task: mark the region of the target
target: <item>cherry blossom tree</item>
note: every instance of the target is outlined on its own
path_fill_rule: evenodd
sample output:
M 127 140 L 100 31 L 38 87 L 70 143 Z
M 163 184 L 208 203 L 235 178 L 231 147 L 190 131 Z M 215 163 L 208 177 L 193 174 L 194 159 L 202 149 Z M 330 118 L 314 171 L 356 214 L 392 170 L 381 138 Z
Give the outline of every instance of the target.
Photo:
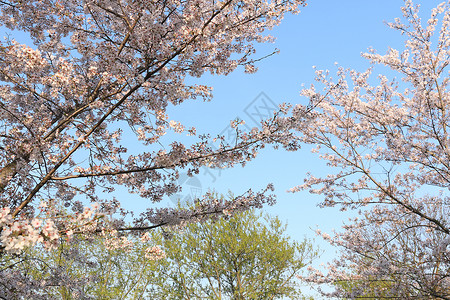
M 359 72 L 339 67 L 335 79 L 326 71 L 316 70 L 316 83 L 301 93 L 315 102 L 316 109 L 305 118 L 305 106 L 300 105 L 293 107 L 292 116 L 283 119 L 284 124 L 291 123 L 290 128 L 299 134 L 287 147 L 294 151 L 301 142 L 317 145 L 314 150 L 336 171 L 324 177 L 307 176 L 303 184 L 293 188 L 292 192 L 306 190 L 324 197 L 321 205 L 325 207 L 339 206 L 342 210 L 353 209 L 360 212 L 340 232 L 330 235 L 320 232 L 323 237 L 342 249 L 341 257 L 330 264 L 328 274 L 313 269 L 307 279 L 315 283 L 335 284 L 336 291 L 327 295 L 353 299 L 393 299 L 450 299 L 450 218 L 450 200 L 449 196 L 450 178 L 450 110 L 449 73 L 450 55 L 450 2 L 443 3 L 432 10 L 431 16 L 425 23 L 419 16 L 419 7 L 407 0 L 402 10 L 404 16 L 387 25 L 405 36 L 405 48 L 401 51 L 390 49 L 383 55 L 371 50 L 362 56 L 374 64 L 367 71 Z M 371 76 L 377 70 L 387 71 L 385 75 Z
M 277 133 L 277 123 L 269 121 L 248 133 L 238 132 L 238 138 L 233 145 L 226 144 L 224 138 L 216 137 L 216 148 L 208 135 L 197 134 L 195 128 L 187 128 L 169 117 L 166 110 L 169 105 L 175 106 L 189 99 L 211 99 L 211 88 L 203 85 L 190 85 L 185 82 L 186 77 L 199 77 L 206 72 L 223 76 L 242 66 L 250 73 L 256 71 L 254 63 L 262 57 L 254 57 L 255 44 L 273 40 L 264 32 L 279 23 L 285 13 L 296 13 L 304 4 L 304 0 L 227 0 L 223 1 L 207 0 L 51 0 L 27 1 L 7 0 L 0 2 L 0 23 L 15 35 L 25 36 L 30 42 L 27 46 L 12 38 L 5 38 L 0 45 L 0 195 L 1 246 L 3 251 L 18 253 L 25 247 L 40 242 L 46 247 L 53 247 L 61 237 L 69 239 L 75 234 L 107 233 L 116 236 L 118 231 L 144 230 L 164 225 L 178 225 L 214 215 L 260 206 L 264 203 L 273 203 L 273 198 L 266 193 L 272 186 L 261 192 L 249 192 L 229 201 L 200 199 L 192 210 L 152 209 L 151 204 L 179 190 L 176 181 L 179 169 L 185 169 L 192 176 L 203 166 L 222 168 L 244 163 L 254 157 L 258 148 L 267 142 L 282 139 L 285 133 Z M 119 213 L 126 213 L 119 205 L 124 200 L 107 196 L 119 185 L 147 200 L 147 211 L 135 219 L 135 226 L 124 228 L 120 218 L 113 218 Z M 168 132 L 192 135 L 197 141 L 186 145 L 176 139 L 174 135 L 163 137 Z M 130 142 L 123 140 L 123 134 L 132 134 L 136 141 L 129 152 Z

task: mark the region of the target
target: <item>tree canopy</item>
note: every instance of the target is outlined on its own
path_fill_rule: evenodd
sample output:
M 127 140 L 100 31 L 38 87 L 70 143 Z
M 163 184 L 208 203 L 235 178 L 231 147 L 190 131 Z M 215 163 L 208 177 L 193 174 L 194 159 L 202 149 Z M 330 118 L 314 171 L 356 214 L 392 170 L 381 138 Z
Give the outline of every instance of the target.
M 372 50 L 362 55 L 374 65 L 363 73 L 339 67 L 334 79 L 328 71 L 316 70 L 317 84 L 303 90 L 302 94 L 314 100 L 316 105 L 308 120 L 302 116 L 307 107 L 299 105 L 293 108 L 293 115 L 285 120 L 292 122 L 290 129 L 298 132 L 297 141 L 315 145 L 315 149 L 334 171 L 320 178 L 310 174 L 303 184 L 293 188 L 293 192 L 305 189 L 323 196 L 322 207 L 340 206 L 343 210 L 354 209 L 360 214 L 351 220 L 334 236 L 318 231 L 324 238 L 342 249 L 341 256 L 331 264 L 329 273 L 313 272 L 308 279 L 316 283 L 334 283 L 338 290 L 326 295 L 347 298 L 450 299 L 450 257 L 449 253 L 450 235 L 449 217 L 450 201 L 448 194 L 450 178 L 449 157 L 449 130 L 450 116 L 449 112 L 450 16 L 450 3 L 442 3 L 432 10 L 430 18 L 426 21 L 421 20 L 418 6 L 406 0 L 402 17 L 387 25 L 405 36 L 405 48 L 401 50 L 390 49 L 383 55 Z M 372 74 L 377 70 L 389 70 L 386 75 L 378 75 L 375 80 Z
M 317 250 L 309 241 L 295 242 L 286 235 L 286 228 L 277 217 L 264 216 L 253 210 L 236 214 L 228 219 L 211 220 L 187 225 L 182 231 L 166 230 L 153 231 L 141 238 L 132 239 L 132 244 L 124 245 L 120 248 L 110 244 L 110 240 L 100 236 L 90 240 L 78 240 L 60 244 L 55 250 L 47 251 L 38 248 L 30 249 L 20 259 L 10 258 L 10 264 L 16 263 L 23 274 L 27 274 L 26 279 L 32 282 L 48 282 L 39 290 L 33 291 L 32 298 L 39 294 L 44 299 L 54 298 L 59 299 L 234 299 L 303 299 L 300 282 L 297 276 L 319 255 Z M 51 278 L 57 272 L 62 281 L 56 284 Z M 14 293 L 8 293 L 8 299 L 16 299 Z
M 259 192 L 249 191 L 230 200 L 211 199 L 210 195 L 202 196 L 191 209 L 153 208 L 153 204 L 182 189 L 176 182 L 181 168 L 191 177 L 203 166 L 225 168 L 244 163 L 256 156 L 257 150 L 265 143 L 276 139 L 276 124 L 267 121 L 259 128 L 247 133 L 239 133 L 236 141 L 229 145 L 223 136 L 206 133 L 197 133 L 195 128 L 188 128 L 168 115 L 167 108 L 194 99 L 211 100 L 211 87 L 186 83 L 185 78 L 200 77 L 204 74 L 226 75 L 240 67 L 250 74 L 256 70 L 254 64 L 262 57 L 255 55 L 255 45 L 273 40 L 265 31 L 277 25 L 287 13 L 296 13 L 305 4 L 303 0 L 248 1 L 182 0 L 153 1 L 143 0 L 34 0 L 26 1 L 9 0 L 0 2 L 0 26 L 13 34 L 0 41 L 0 256 L 5 252 L 20 255 L 24 249 L 39 244 L 46 249 L 57 247 L 60 241 L 82 235 L 87 238 L 103 233 L 117 248 L 128 243 L 125 237 L 119 242 L 115 239 L 117 231 L 145 231 L 161 226 L 175 226 L 197 221 L 213 216 L 274 203 L 274 199 L 269 193 L 272 185 Z M 25 295 L 42 283 L 27 283 L 22 272 L 9 272 L 10 265 L 6 264 L 0 270 L 0 286 Z M 123 209 L 127 197 L 117 199 L 116 189 L 122 188 L 140 197 L 145 212 L 138 215 Z M 125 219 L 133 215 L 135 221 L 129 226 L 125 226 Z M 178 133 L 190 136 L 191 142 L 184 143 Z M 56 272 L 52 279 L 56 284 L 62 280 Z
M 230 200 L 209 193 L 202 196 L 189 208 L 153 208 L 152 204 L 181 190 L 176 181 L 182 168 L 191 177 L 202 167 L 227 168 L 254 159 L 259 149 L 269 143 L 293 152 L 310 143 L 331 169 L 325 176 L 310 175 L 290 192 L 305 190 L 324 196 L 321 205 L 359 212 L 334 236 L 318 231 L 321 236 L 342 250 L 340 258 L 330 264 L 328 274 L 315 269 L 302 279 L 318 284 L 332 284 L 336 291 L 322 295 L 349 298 L 450 299 L 450 227 L 449 223 L 450 143 L 449 129 L 450 1 L 439 4 L 424 22 L 417 6 L 406 0 L 402 16 L 387 25 L 402 34 L 405 45 L 401 50 L 390 49 L 383 55 L 372 49 L 362 55 L 374 65 L 363 72 L 339 67 L 335 77 L 328 71 L 316 70 L 316 83 L 301 91 L 309 104 L 285 104 L 259 127 L 243 133 L 237 121 L 230 122 L 237 138 L 229 145 L 224 137 L 199 133 L 170 118 L 167 108 L 191 99 L 211 99 L 211 87 L 187 84 L 186 77 L 200 77 L 207 72 L 224 76 L 242 66 L 248 74 L 256 71 L 255 43 L 273 40 L 265 33 L 280 22 L 285 14 L 298 12 L 304 0 L 176 0 L 158 1 L 136 0 L 6 0 L 0 2 L 0 23 L 10 30 L 28 35 L 29 45 L 8 38 L 0 43 L 0 255 L 3 259 L 0 271 L 0 291 L 8 298 L 33 296 L 47 299 L 36 291 L 64 283 L 67 292 L 72 288 L 82 296 L 93 275 L 79 281 L 70 281 L 65 270 L 74 265 L 67 261 L 50 269 L 33 249 L 60 249 L 60 259 L 67 241 L 102 241 L 108 251 L 117 251 L 112 257 L 143 251 L 147 259 L 158 259 L 163 254 L 156 244 L 130 250 L 136 238 L 123 232 L 141 234 L 148 230 L 167 225 L 166 232 L 184 227 L 198 238 L 192 240 L 176 235 L 170 240 L 159 239 L 161 246 L 172 244 L 173 250 L 163 262 L 177 266 L 163 271 L 170 284 L 165 294 L 216 297 L 219 293 L 232 297 L 254 297 L 250 289 L 241 294 L 244 280 L 257 280 L 245 286 L 270 293 L 273 278 L 286 282 L 296 272 L 278 273 L 259 268 L 270 263 L 266 258 L 239 251 L 263 249 L 271 250 L 263 240 L 254 248 L 237 229 L 238 220 L 223 223 L 216 216 L 226 216 L 274 202 L 271 185 L 259 192 L 249 191 Z M 242 253 L 227 262 L 209 252 L 204 233 L 209 223 L 189 224 L 211 218 L 230 230 L 229 234 L 241 242 L 225 246 L 215 245 L 223 253 Z M 121 186 L 145 200 L 146 211 L 133 219 L 131 226 L 124 221 L 130 214 L 112 194 Z M 191 144 L 182 141 L 167 132 L 187 134 L 193 139 Z M 38 279 L 39 268 L 53 272 L 44 279 Z M 134 136 L 136 148 L 124 140 L 124 134 Z M 209 254 L 210 265 L 194 259 Z M 184 249 L 185 244 L 200 250 L 195 255 Z M 189 287 L 184 274 L 196 279 Z M 379 70 L 385 71 L 375 79 L 373 74 Z M 293 259 L 290 266 L 303 264 Z M 253 224 L 241 224 L 242 231 Z M 89 263 L 80 256 L 77 263 Z M 107 266 L 118 266 L 110 259 Z
M 237 214 L 229 219 L 224 219 L 187 225 L 182 234 L 175 234 L 170 238 L 161 243 L 165 247 L 168 261 L 168 267 L 162 271 L 165 282 L 161 290 L 161 294 L 173 299 L 282 299 L 286 297 L 297 300 L 300 296 L 300 286 L 297 276 L 303 267 L 311 263 L 312 259 L 317 257 L 317 250 L 306 240 L 300 243 L 291 240 L 285 233 L 286 228 L 278 218 L 263 217 L 252 211 Z
M 242 66 L 248 72 L 254 72 L 255 44 L 272 40 L 264 32 L 278 24 L 286 13 L 296 13 L 304 4 L 304 0 L 258 1 L 218 1 L 202 0 L 170 1 L 125 0 L 43 0 L 20 1 L 13 0 L 0 2 L 0 25 L 28 38 L 28 45 L 9 38 L 0 43 L 0 218 L 2 248 L 10 252 L 19 252 L 25 247 L 41 241 L 46 247 L 56 246 L 59 237 L 111 230 L 134 230 L 121 226 L 121 201 L 110 194 L 121 186 L 140 196 L 148 210 L 135 220 L 134 227 L 144 230 L 163 225 L 171 225 L 198 220 L 224 211 L 241 210 L 273 202 L 273 198 L 265 194 L 272 186 L 259 193 L 249 192 L 227 202 L 211 201 L 207 195 L 191 210 L 153 209 L 152 204 L 180 190 L 176 182 L 181 168 L 191 176 L 204 166 L 225 168 L 251 160 L 275 130 L 275 124 L 265 123 L 262 128 L 238 135 L 236 142 L 229 146 L 223 137 L 197 133 L 195 128 L 187 128 L 167 115 L 167 107 L 194 98 L 211 99 L 211 88 L 203 85 L 190 85 L 184 81 L 186 77 L 200 77 L 206 72 L 225 75 Z M 161 138 L 168 132 L 182 133 L 192 136 L 194 142 L 184 144 L 173 134 L 168 141 Z

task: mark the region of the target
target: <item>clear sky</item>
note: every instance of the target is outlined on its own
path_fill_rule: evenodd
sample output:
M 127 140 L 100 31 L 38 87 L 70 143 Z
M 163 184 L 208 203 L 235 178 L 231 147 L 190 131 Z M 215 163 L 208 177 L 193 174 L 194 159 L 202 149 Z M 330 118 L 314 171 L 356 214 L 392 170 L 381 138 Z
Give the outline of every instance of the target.
M 313 82 L 314 76 L 312 66 L 322 69 L 336 70 L 335 62 L 344 67 L 363 71 L 369 66 L 368 62 L 359 55 L 371 46 L 383 54 L 389 47 L 401 50 L 403 46 L 403 38 L 400 33 L 387 27 L 384 22 L 390 22 L 396 17 L 401 17 L 402 0 L 345 0 L 341 1 L 329 0 L 311 0 L 299 15 L 288 15 L 278 27 L 269 33 L 277 38 L 275 44 L 266 44 L 258 47 L 260 57 L 264 56 L 277 47 L 281 52 L 258 63 L 259 71 L 255 74 L 244 74 L 242 69 L 236 71 L 227 77 L 203 76 L 195 82 L 212 86 L 214 97 L 212 102 L 189 102 L 171 110 L 171 118 L 181 121 L 185 125 L 197 127 L 197 132 L 217 134 L 226 130 L 230 120 L 238 117 L 245 120 L 250 127 L 256 126 L 254 119 L 259 118 L 254 113 L 259 107 L 259 113 L 264 114 L 264 107 L 284 102 L 297 103 L 307 103 L 307 99 L 298 96 L 303 84 L 308 85 Z M 212 189 L 225 193 L 230 190 L 236 194 L 242 193 L 249 188 L 258 190 L 271 181 L 275 185 L 278 202 L 275 206 L 264 209 L 288 223 L 288 232 L 294 239 L 301 240 L 304 236 L 315 238 L 314 230 L 317 226 L 324 231 L 339 230 L 343 222 L 348 216 L 335 209 L 322 209 L 316 206 L 321 201 L 321 197 L 304 192 L 292 194 L 286 192 L 289 188 L 302 183 L 306 173 L 325 174 L 331 170 L 317 156 L 309 152 L 310 147 L 306 146 L 303 150 L 291 153 L 282 150 L 264 149 L 257 158 L 244 168 L 240 167 L 224 170 L 211 170 L 209 174 L 201 174 L 194 179 L 190 179 L 184 183 L 185 190 L 178 196 L 187 197 Z M 415 1 L 422 4 L 421 14 L 424 20 L 428 18 L 431 9 L 441 1 Z M 317 264 L 333 257 L 333 249 L 322 242 L 316 241 L 326 252 Z M 171 204 L 171 200 L 167 199 L 162 204 Z

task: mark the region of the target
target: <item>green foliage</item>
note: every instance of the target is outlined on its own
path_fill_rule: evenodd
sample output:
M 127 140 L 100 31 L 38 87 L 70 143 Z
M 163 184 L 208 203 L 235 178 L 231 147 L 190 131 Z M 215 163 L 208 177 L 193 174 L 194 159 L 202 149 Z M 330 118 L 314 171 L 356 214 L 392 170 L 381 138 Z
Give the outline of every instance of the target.
M 353 292 L 354 293 L 359 295 L 354 298 L 357 299 L 372 300 L 392 298 L 388 292 L 391 287 L 392 283 L 386 280 L 379 280 L 368 278 L 358 280 L 354 279 L 354 280 L 339 281 L 334 283 L 336 287 L 350 294 Z
M 251 211 L 236 215 L 228 220 L 223 219 L 186 226 L 184 234 L 175 234 L 171 240 L 162 241 L 168 256 L 169 268 L 162 270 L 167 281 L 161 288 L 172 299 L 245 299 L 277 299 L 285 297 L 295 298 L 299 297 L 298 280 L 295 275 L 318 254 L 307 241 L 300 243 L 291 240 L 285 233 L 285 228 L 278 218 L 263 218 Z
M 234 216 L 228 219 L 211 220 L 206 222 L 186 225 L 182 231 L 152 231 L 150 242 L 132 237 L 133 247 L 124 247 L 120 249 L 108 249 L 109 240 L 103 237 L 97 237 L 91 240 L 79 240 L 74 243 L 61 243 L 61 247 L 49 252 L 37 248 L 29 249 L 30 259 L 19 262 L 32 279 L 44 282 L 57 268 L 66 280 L 59 285 L 46 287 L 49 298 L 66 299 L 237 299 L 281 299 L 287 297 L 291 299 L 301 299 L 299 281 L 296 277 L 304 266 L 317 256 L 317 250 L 306 240 L 300 243 L 292 240 L 285 234 L 286 227 L 278 218 L 264 217 L 251 210 Z M 166 258 L 159 260 L 146 259 L 146 249 L 155 245 L 161 245 L 166 254 Z M 75 291 L 74 286 L 82 288 Z
M 39 248 L 28 249 L 27 254 L 22 257 L 19 262 L 24 273 L 37 282 L 52 282 L 52 276 L 58 275 L 59 284 L 44 285 L 43 289 L 49 298 L 66 299 L 143 299 L 149 285 L 154 282 L 154 277 L 159 275 L 155 272 L 161 263 L 145 258 L 145 250 L 152 244 L 135 239 L 132 247 L 127 247 L 116 249 L 108 249 L 108 240 L 103 237 L 97 237 L 93 239 L 76 240 L 69 243 L 62 242 L 58 248 L 50 251 Z

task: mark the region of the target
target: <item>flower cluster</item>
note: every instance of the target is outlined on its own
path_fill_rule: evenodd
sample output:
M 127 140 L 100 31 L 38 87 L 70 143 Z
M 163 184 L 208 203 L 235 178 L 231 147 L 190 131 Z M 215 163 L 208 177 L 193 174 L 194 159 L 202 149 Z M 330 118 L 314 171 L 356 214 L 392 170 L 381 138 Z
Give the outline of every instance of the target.
M 159 260 L 165 258 L 165 254 L 159 246 L 154 246 L 145 249 L 145 257 L 151 260 Z
M 10 253 L 20 253 L 24 248 L 35 245 L 37 243 L 43 243 L 46 248 L 54 247 L 58 240 L 59 236 L 58 230 L 52 220 L 43 221 L 42 219 L 36 218 L 29 220 L 15 220 L 13 219 L 9 208 L 3 208 L 0 214 L 0 225 L 2 229 L 0 236 L 0 241 L 5 250 Z

